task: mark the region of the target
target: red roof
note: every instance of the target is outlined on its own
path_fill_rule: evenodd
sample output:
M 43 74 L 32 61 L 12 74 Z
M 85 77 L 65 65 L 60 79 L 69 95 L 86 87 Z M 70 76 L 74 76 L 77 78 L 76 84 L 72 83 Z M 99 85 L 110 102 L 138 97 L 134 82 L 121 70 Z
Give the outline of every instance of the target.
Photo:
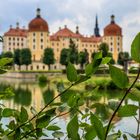
M 49 31 L 48 24 L 44 19 L 40 17 L 37 17 L 33 19 L 29 24 L 29 31 L 44 31 L 48 32 Z
M 80 38 L 83 36 L 81 34 L 77 34 L 73 32 L 69 29 L 66 27 L 63 29 L 61 29 L 53 35 L 52 34 L 52 38 L 59 37 L 71 37 L 76 38 Z
M 101 42 L 102 38 L 103 37 L 98 37 L 92 36 L 90 37 L 85 37 L 81 38 L 81 41 L 84 42 L 89 42 L 94 43 Z
M 111 23 L 105 27 L 104 30 L 104 36 L 122 36 L 122 31 L 121 27 L 114 23 Z
M 4 34 L 4 36 L 14 36 L 27 37 L 27 32 L 29 31 L 25 29 L 15 28 L 10 28 L 9 31 Z

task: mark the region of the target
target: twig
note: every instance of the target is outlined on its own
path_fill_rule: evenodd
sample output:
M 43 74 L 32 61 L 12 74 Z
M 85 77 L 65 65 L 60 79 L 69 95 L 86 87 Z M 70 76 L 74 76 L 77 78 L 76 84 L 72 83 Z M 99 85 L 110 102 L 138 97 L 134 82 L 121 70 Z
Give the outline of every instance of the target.
M 139 67 L 138 73 L 136 78 L 132 84 L 126 91 L 124 96 L 120 102 L 116 109 L 112 115 L 112 116 L 108 124 L 105 136 L 105 140 L 107 139 L 108 131 L 109 133 L 109 128 L 113 119 L 114 118 L 116 114 L 123 102 L 126 97 L 134 85 L 138 79 L 140 74 L 140 69 Z
M 71 109 L 71 110 L 65 113 L 58 115 L 51 120 L 50 121 L 49 123 L 56 119 L 56 118 L 66 115 L 72 111 L 74 109 Z M 38 129 L 36 128 L 32 130 L 20 138 L 20 140 L 21 140 L 32 133 Z
M 72 83 L 69 87 L 55 97 L 47 104 L 35 115 L 29 120 L 26 122 L 20 125 L 12 131 L 7 134 L 8 137 L 11 133 L 15 132 L 18 128 L 19 128 L 25 125 L 30 122 L 34 119 L 39 115 L 40 115 L 40 113 L 44 111 L 53 101 L 62 95 L 66 92 L 73 86 L 75 85 L 73 84 Z

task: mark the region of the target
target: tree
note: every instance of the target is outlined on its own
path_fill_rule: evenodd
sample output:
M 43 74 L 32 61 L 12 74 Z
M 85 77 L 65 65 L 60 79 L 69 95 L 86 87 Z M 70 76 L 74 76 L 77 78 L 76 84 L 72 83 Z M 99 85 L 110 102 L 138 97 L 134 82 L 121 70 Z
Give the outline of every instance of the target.
M 7 52 L 2 53 L 2 57 L 5 58 L 5 57 L 9 58 L 13 58 L 13 53 L 11 51 L 7 51 Z
M 70 50 L 66 48 L 64 48 L 61 50 L 60 59 L 60 64 L 67 66 L 69 59 L 69 54 Z
M 47 48 L 44 50 L 43 63 L 48 65 L 48 69 L 50 70 L 50 66 L 52 63 L 53 65 L 55 61 L 54 57 L 54 53 L 52 48 Z
M 129 53 L 127 52 L 120 52 L 118 55 L 118 61 L 117 59 L 118 64 L 122 65 L 123 67 L 124 65 L 124 61 L 128 59 L 129 59 Z
M 69 55 L 69 59 L 71 63 L 76 64 L 78 63 L 78 51 L 76 46 L 73 40 L 71 39 L 70 38 L 69 47 L 70 51 Z
M 99 50 L 102 51 L 102 56 L 105 57 L 108 55 L 109 48 L 108 44 L 104 43 L 101 43 L 99 47 Z
M 23 49 L 22 49 L 20 54 L 21 60 L 21 65 L 26 65 L 26 70 L 28 70 L 28 65 L 32 63 L 31 56 L 31 52 L 29 48 L 25 48 Z
M 129 54 L 128 52 L 120 52 L 118 55 L 118 62 L 117 60 L 118 64 L 119 64 L 123 66 L 124 68 L 124 70 L 127 74 L 128 70 L 128 67 L 127 69 L 128 65 L 127 63 L 130 59 Z
M 81 69 L 83 69 L 83 65 L 86 63 L 88 63 L 88 53 L 86 49 L 84 50 L 86 51 L 81 51 L 78 55 L 78 61 L 80 65 Z
M 20 70 L 21 62 L 21 53 L 20 55 L 21 51 L 20 49 L 16 49 L 15 51 L 14 49 L 14 63 L 18 65 L 19 66 L 19 70 Z

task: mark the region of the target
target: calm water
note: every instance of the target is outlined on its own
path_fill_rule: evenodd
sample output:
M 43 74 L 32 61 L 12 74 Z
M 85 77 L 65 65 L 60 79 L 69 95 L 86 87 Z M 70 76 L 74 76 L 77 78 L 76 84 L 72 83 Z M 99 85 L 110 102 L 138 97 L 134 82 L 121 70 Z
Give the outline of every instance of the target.
M 0 79 L 1 90 L 5 89 L 6 87 L 10 87 L 14 90 L 15 96 L 9 98 L 9 99 L 2 101 L 3 104 L 7 107 L 20 110 L 21 106 L 22 106 L 26 107 L 31 117 L 32 114 L 30 110 L 31 107 L 35 108 L 36 111 L 38 111 L 42 108 L 43 108 L 46 103 L 52 98 L 58 94 L 57 86 L 57 82 L 55 81 L 51 82 L 45 86 L 39 85 L 37 82 L 29 80 L 27 81 L 19 79 Z M 101 91 L 95 90 L 90 90 L 79 94 L 83 94 L 85 104 L 80 108 L 84 113 L 88 108 L 92 108 L 93 111 L 97 114 L 101 116 L 102 120 L 106 121 L 110 116 L 109 114 L 113 113 L 112 112 L 109 108 L 110 107 L 115 107 L 115 106 L 122 97 L 123 95 L 124 94 L 120 91 L 107 91 L 99 90 Z M 115 130 L 122 130 L 126 132 L 136 133 L 137 128 L 137 124 L 134 118 L 133 117 L 129 117 L 121 119 L 116 117 L 115 120 L 116 126 Z M 65 127 L 68 122 L 69 118 L 72 115 L 66 115 L 56 119 L 54 122 L 57 122 L 60 127 L 61 125 L 62 131 L 66 131 Z M 124 103 L 125 104 L 130 103 L 139 105 L 137 100 L 138 98 L 132 95 L 127 98 Z M 65 96 L 64 98 L 59 98 L 54 102 L 57 103 L 62 101 L 60 100 L 65 100 Z M 81 92 L 74 88 L 72 91 Z M 6 123 L 7 120 L 5 118 L 4 122 Z M 78 87 L 82 89 L 84 87 Z M 131 140 L 130 136 L 128 140 Z M 52 138 L 51 135 L 50 138 Z

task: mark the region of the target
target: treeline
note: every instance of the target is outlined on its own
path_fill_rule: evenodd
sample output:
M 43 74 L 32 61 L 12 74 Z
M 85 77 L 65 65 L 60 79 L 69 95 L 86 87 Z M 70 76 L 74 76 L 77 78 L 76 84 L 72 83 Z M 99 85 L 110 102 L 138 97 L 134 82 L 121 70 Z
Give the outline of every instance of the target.
M 69 61 L 73 64 L 79 64 L 81 70 L 85 67 L 83 66 L 89 63 L 89 54 L 87 50 L 85 49 L 82 51 L 78 52 L 78 49 L 76 45 L 72 39 L 70 39 L 69 48 L 64 48 L 61 50 L 60 57 L 60 62 L 58 62 L 66 67 Z M 13 62 L 11 65 L 15 64 L 19 66 L 19 71 L 21 67 L 21 65 L 26 65 L 26 70 L 28 70 L 28 65 L 32 64 L 32 56 L 31 52 L 29 48 L 24 48 L 22 49 L 15 49 L 13 53 L 10 51 L 5 52 L 0 55 L 1 58 L 7 57 L 9 58 L 13 58 Z M 51 67 L 50 67 L 51 65 L 56 63 L 55 57 L 54 56 L 54 52 L 52 48 L 47 48 L 43 50 L 45 51 L 44 52 L 43 57 L 41 60 L 44 64 L 48 65 L 48 67 L 49 71 Z M 110 63 L 112 64 L 116 63 L 115 62 L 112 56 L 112 53 L 109 52 L 109 48 L 107 44 L 105 43 L 101 43 L 99 47 L 99 51 L 103 51 L 102 52 L 103 57 L 109 57 L 111 58 Z M 126 51 L 125 53 L 121 52 L 120 51 L 118 58 L 118 63 L 122 65 L 126 59 L 127 58 L 129 58 L 129 55 Z M 90 59 L 93 59 L 95 55 L 98 52 L 93 52 L 91 56 L 92 58 Z

